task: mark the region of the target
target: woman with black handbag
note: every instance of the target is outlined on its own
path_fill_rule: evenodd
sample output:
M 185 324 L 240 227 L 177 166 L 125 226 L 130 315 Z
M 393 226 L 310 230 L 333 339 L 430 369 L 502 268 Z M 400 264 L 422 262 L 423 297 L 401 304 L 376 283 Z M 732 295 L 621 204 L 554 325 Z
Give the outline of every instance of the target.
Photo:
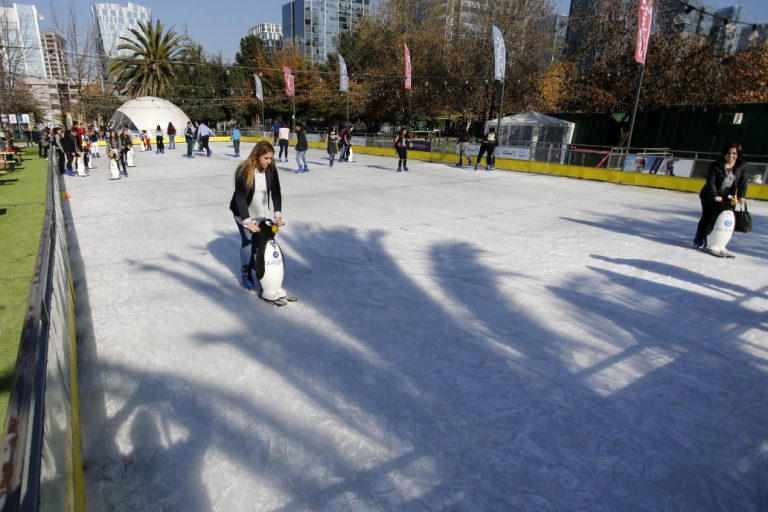
M 705 184 L 699 194 L 702 206 L 702 215 L 698 225 L 693 244 L 695 248 L 706 248 L 706 237 L 710 233 L 713 224 L 719 214 L 725 210 L 734 210 L 739 201 L 744 201 L 747 190 L 747 176 L 745 172 L 746 165 L 742 158 L 742 145 L 737 143 L 731 143 L 723 152 L 722 156 L 712 164 L 708 172 Z

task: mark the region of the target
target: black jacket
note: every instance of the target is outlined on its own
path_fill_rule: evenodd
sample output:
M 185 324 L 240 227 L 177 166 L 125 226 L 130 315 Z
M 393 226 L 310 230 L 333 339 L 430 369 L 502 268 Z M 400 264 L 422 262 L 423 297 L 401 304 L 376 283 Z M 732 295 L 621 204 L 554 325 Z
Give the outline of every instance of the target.
M 715 196 L 726 196 L 730 195 L 741 198 L 746 197 L 747 187 L 747 181 L 746 166 L 744 162 L 739 160 L 734 167 L 733 171 L 734 177 L 734 181 L 727 191 L 720 192 L 721 186 L 726 176 L 724 160 L 720 159 L 715 162 L 711 165 L 706 178 L 706 182 L 700 192 L 700 198 L 704 201 L 714 201 Z
M 306 135 L 303 129 L 296 132 L 297 142 L 295 147 L 295 151 L 308 151 L 308 145 Z
M 230 209 L 233 215 L 242 219 L 250 218 L 249 207 L 255 192 L 255 186 L 248 187 L 245 181 L 241 179 L 235 181 L 235 189 L 230 204 Z M 271 204 L 274 212 L 281 211 L 281 191 L 277 169 L 273 164 L 266 169 L 265 174 L 268 200 Z
M 61 145 L 65 153 L 74 153 L 78 152 L 78 146 L 76 137 L 72 136 L 71 132 L 66 132 L 62 137 L 61 141 Z

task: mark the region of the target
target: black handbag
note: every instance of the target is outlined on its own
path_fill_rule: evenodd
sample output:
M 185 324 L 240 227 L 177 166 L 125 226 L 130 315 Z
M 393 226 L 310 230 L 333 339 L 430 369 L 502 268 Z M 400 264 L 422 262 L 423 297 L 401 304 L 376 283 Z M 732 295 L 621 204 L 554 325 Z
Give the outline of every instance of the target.
M 747 233 L 752 231 L 752 220 L 751 216 L 745 203 L 744 202 L 741 210 L 737 210 L 734 212 L 735 216 L 735 226 L 734 230 L 738 232 Z

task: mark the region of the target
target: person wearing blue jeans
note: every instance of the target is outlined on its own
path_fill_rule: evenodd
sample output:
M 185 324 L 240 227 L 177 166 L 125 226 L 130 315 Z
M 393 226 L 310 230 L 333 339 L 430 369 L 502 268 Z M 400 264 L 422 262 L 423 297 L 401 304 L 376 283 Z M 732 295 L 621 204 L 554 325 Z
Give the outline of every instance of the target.
M 185 140 L 187 144 L 187 158 L 194 158 L 193 153 L 194 146 L 195 142 L 195 131 L 193 125 L 191 121 L 189 121 L 186 128 L 184 132 Z
M 305 132 L 303 130 L 303 126 L 299 123 L 297 123 L 295 129 L 297 141 L 295 148 L 296 154 L 296 160 L 298 167 L 296 173 L 302 173 L 309 172 L 306 157 L 306 153 L 308 149 L 308 145 Z
M 233 143 L 234 153 L 235 158 L 240 156 L 240 149 L 241 133 L 237 125 L 235 125 L 232 131 L 231 135 L 231 139 Z

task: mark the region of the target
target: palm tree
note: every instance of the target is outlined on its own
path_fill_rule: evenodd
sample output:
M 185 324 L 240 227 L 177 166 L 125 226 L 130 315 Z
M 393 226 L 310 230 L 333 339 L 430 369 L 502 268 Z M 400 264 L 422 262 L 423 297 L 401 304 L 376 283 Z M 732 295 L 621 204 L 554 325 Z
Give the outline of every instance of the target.
M 116 76 L 116 87 L 120 92 L 128 95 L 132 98 L 149 95 L 154 96 L 160 96 L 175 76 L 174 61 L 181 53 L 183 36 L 179 36 L 170 28 L 165 34 L 162 23 L 158 20 L 154 26 L 150 23 L 138 22 L 139 28 L 130 30 L 133 37 L 122 37 L 117 49 L 130 51 L 132 55 L 115 58 L 111 63 L 109 70 L 111 76 Z

